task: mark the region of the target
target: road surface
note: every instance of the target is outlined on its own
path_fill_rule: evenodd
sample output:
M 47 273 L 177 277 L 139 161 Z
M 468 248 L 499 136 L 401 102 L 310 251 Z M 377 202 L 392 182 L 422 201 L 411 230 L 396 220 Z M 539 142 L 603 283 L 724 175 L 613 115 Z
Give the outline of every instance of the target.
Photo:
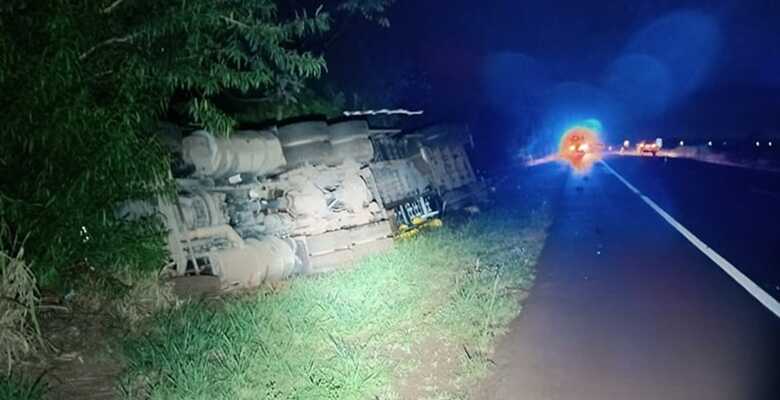
M 557 186 L 556 217 L 539 262 L 537 282 L 519 317 L 497 347 L 495 374 L 478 392 L 478 399 L 602 399 L 780 399 L 780 318 L 683 235 L 605 167 L 599 164 L 588 176 L 576 176 L 555 164 L 536 167 L 531 171 L 532 178 Z M 614 158 L 607 161 L 625 180 L 731 264 L 772 301 L 780 298 L 780 175 L 695 162 L 646 158 Z

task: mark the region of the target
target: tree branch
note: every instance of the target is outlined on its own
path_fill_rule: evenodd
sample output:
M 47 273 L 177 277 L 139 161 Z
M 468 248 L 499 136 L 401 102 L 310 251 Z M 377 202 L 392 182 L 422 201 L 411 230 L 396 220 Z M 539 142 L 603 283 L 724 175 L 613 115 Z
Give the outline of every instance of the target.
M 126 35 L 128 36 L 111 38 L 97 44 L 79 56 L 79 60 L 82 61 L 87 58 L 98 49 L 114 44 L 123 43 L 127 43 L 133 40 L 133 35 Z
M 247 29 L 251 27 L 245 23 L 241 22 L 229 17 L 223 16 L 219 17 L 230 24 L 238 26 L 242 28 Z
M 106 14 L 108 14 L 114 11 L 118 6 L 122 4 L 125 0 L 115 0 L 112 4 L 102 10 L 101 13 Z

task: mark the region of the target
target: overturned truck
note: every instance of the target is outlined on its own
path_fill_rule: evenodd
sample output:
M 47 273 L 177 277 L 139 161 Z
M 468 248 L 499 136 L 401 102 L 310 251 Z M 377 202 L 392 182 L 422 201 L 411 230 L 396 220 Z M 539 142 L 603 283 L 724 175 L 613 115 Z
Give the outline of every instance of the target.
M 365 120 L 349 120 L 340 122 L 311 121 L 294 123 L 263 130 L 236 131 L 229 137 L 216 137 L 203 129 L 169 140 L 175 161 L 172 170 L 179 194 L 174 201 L 161 201 L 158 205 L 169 231 L 168 241 L 173 275 L 210 275 L 218 277 L 222 288 L 249 287 L 299 274 L 314 274 L 332 270 L 364 255 L 392 247 L 394 233 L 401 228 L 439 217 L 446 210 L 459 208 L 484 199 L 484 191 L 471 166 L 466 151 L 470 136 L 464 127 L 438 126 L 410 133 L 371 129 Z

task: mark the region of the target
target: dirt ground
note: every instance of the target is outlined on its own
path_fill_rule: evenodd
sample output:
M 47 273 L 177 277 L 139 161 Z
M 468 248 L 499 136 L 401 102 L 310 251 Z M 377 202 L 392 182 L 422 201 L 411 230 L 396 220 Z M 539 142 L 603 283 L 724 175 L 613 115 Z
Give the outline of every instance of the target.
M 413 358 L 415 367 L 408 371 L 397 371 L 397 380 L 394 388 L 401 399 L 421 399 L 432 398 L 442 393 L 453 392 L 457 389 L 454 385 L 460 366 L 459 354 L 464 351 L 448 341 L 433 337 L 428 337 L 418 343 L 406 352 L 397 352 L 393 358 Z
M 92 400 L 113 399 L 118 397 L 117 380 L 123 368 L 115 344 L 115 338 L 122 335 L 122 327 L 115 325 L 111 318 L 103 314 L 77 311 L 72 308 L 56 304 L 43 305 L 38 315 L 44 341 L 49 348 L 39 354 L 38 359 L 27 361 L 26 366 L 29 376 L 42 376 L 47 388 L 47 399 L 79 399 Z
M 27 361 L 24 366 L 28 376 L 37 377 L 42 376 L 47 389 L 47 398 L 53 400 L 70 399 L 98 400 L 119 398 L 121 389 L 119 380 L 124 368 L 119 343 L 123 337 L 132 331 L 128 323 L 110 312 L 111 306 L 98 297 L 86 296 L 66 305 L 63 299 L 57 296 L 47 296 L 43 299 L 38 316 L 43 340 L 47 347 L 33 359 Z M 178 299 L 202 298 L 212 296 L 217 292 L 218 288 L 209 276 L 202 279 L 173 279 L 172 288 Z

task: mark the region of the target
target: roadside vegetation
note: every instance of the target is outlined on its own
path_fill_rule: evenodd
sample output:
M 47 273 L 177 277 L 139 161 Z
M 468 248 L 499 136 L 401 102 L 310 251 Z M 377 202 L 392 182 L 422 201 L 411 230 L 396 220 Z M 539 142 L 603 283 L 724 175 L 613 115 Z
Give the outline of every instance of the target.
M 362 399 L 463 398 L 472 383 L 486 374 L 495 340 L 520 310 L 520 301 L 533 282 L 535 260 L 540 252 L 549 218 L 541 205 L 531 212 L 501 211 L 461 221 L 403 242 L 389 252 L 367 258 L 349 270 L 316 277 L 302 277 L 254 292 L 214 300 L 197 302 L 160 313 L 150 319 L 142 334 L 134 335 L 124 345 L 129 370 L 122 380 L 122 390 L 127 399 Z
M 35 309 L 40 301 L 35 277 L 27 264 L 23 259 L 23 249 L 19 241 L 8 239 L 9 233 L 6 225 L 0 221 L 0 244 L 11 243 L 10 248 L 0 247 L 0 355 L 2 363 L 0 367 L 0 399 L 31 400 L 42 398 L 43 386 L 39 381 L 20 376 L 15 372 L 15 368 L 20 360 L 36 350 L 42 343 Z

